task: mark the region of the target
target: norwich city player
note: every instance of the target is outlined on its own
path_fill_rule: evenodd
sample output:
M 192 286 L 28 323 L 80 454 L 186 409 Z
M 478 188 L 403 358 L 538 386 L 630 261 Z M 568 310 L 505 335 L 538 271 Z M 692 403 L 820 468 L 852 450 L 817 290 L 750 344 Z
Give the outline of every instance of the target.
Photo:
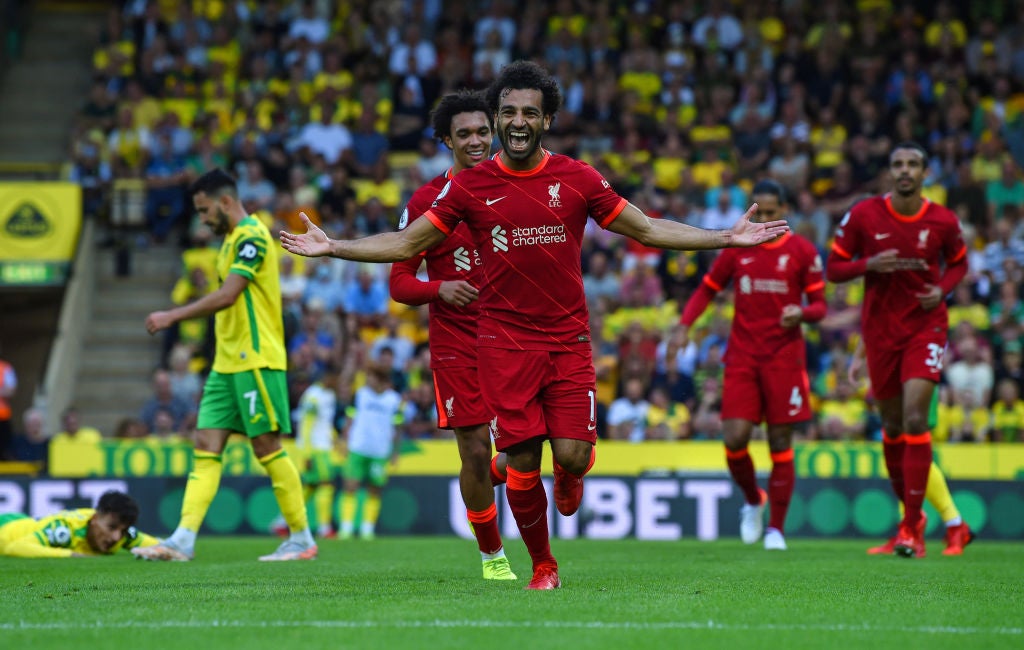
M 133 549 L 134 554 L 144 559 L 185 561 L 193 559 L 196 536 L 220 483 L 222 454 L 228 437 L 234 432 L 248 436 L 256 456 L 271 479 L 274 493 L 291 534 L 274 553 L 258 558 L 262 561 L 304 560 L 316 558 L 318 551 L 308 526 L 301 481 L 297 469 L 280 444 L 280 433 L 291 433 L 286 375 L 286 360 L 277 251 L 268 229 L 256 218 L 247 214 L 239 200 L 235 179 L 219 168 L 202 175 L 192 186 L 193 203 L 202 221 L 225 239 L 216 258 L 220 288 L 194 302 L 170 310 L 151 313 L 145 323 L 151 335 L 182 321 L 215 314 L 216 351 L 212 370 L 205 384 L 199 408 L 193 468 L 188 477 L 179 526 L 169 538 L 157 546 Z
M 87 557 L 112 554 L 119 550 L 155 546 L 160 540 L 139 532 L 133 527 L 139 513 L 138 505 L 129 495 L 110 490 L 101 496 L 95 509 L 89 508 L 62 511 L 38 520 L 19 513 L 0 515 L 0 556 L 24 558 L 54 558 Z

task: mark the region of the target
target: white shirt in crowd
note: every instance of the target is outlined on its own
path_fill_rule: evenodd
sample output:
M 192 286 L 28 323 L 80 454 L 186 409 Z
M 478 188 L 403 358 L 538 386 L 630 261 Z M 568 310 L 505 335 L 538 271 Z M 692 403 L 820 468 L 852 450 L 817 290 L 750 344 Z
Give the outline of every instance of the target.
M 370 458 L 387 459 L 392 455 L 396 424 L 404 420 L 404 405 L 401 395 L 391 388 L 379 393 L 364 385 L 356 393 L 353 406 L 347 411 L 351 421 L 347 444 L 349 452 L 354 452 Z

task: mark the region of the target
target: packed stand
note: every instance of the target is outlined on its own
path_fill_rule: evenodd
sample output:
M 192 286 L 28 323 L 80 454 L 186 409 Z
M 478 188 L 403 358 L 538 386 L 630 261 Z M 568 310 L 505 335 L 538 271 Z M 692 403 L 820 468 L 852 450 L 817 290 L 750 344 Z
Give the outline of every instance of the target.
M 84 185 L 86 213 L 105 216 L 113 184 L 131 178 L 145 183 L 146 242 L 181 242 L 183 275 L 174 291 L 175 302 L 190 301 L 215 287 L 213 236 L 191 218 L 185 188 L 200 171 L 221 165 L 236 174 L 246 207 L 277 229 L 300 230 L 300 210 L 334 237 L 355 237 L 393 230 L 412 190 L 446 170 L 452 160 L 427 129 L 430 109 L 442 94 L 465 87 L 484 87 L 504 63 L 524 57 L 540 61 L 557 75 L 566 101 L 545 141 L 549 148 L 587 160 L 647 214 L 707 228 L 728 228 L 745 212 L 754 182 L 770 176 L 788 193 L 792 229 L 815 243 L 825 259 L 836 226 L 856 199 L 887 191 L 887 154 L 894 143 L 910 139 L 923 144 L 931 155 L 924 195 L 958 213 L 970 249 L 970 274 L 950 299 L 951 344 L 944 363 L 937 441 L 1024 441 L 1022 286 L 1024 279 L 1024 180 L 1024 2 L 958 3 L 727 1 L 390 2 L 310 0 L 295 2 L 131 2 L 111 10 L 94 57 L 95 81 L 74 139 L 72 177 Z M 733 311 L 731 292 L 723 290 L 689 331 L 678 326 L 681 309 L 716 255 L 648 249 L 589 224 L 582 261 L 598 378 L 599 430 L 603 437 L 636 441 L 721 438 L 722 359 Z M 340 367 L 339 399 L 345 404 L 364 381 L 367 361 L 390 364 L 393 385 L 406 399 L 406 436 L 445 437 L 435 423 L 424 312 L 388 300 L 386 267 L 281 255 L 293 405 L 326 368 Z M 816 418 L 799 433 L 807 440 L 878 439 L 880 423 L 869 390 L 846 376 L 859 337 L 861 285 L 828 285 L 826 319 L 805 329 Z M 209 365 L 211 323 L 199 322 L 178 326 L 165 343 L 166 373 L 179 376 L 194 413 L 196 380 Z

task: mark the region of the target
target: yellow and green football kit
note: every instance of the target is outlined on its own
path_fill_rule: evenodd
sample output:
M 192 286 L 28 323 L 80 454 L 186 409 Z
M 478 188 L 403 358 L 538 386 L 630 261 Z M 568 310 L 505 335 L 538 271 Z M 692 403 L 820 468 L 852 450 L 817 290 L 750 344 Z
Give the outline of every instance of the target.
M 38 520 L 19 513 L 0 515 L 0 556 L 27 558 L 70 558 L 73 553 L 92 555 L 102 555 L 88 544 L 87 535 L 89 521 L 95 513 L 95 509 L 66 510 Z M 160 540 L 130 527 L 124 537 L 112 548 L 111 553 L 124 549 L 156 545 Z
M 198 429 L 215 428 L 244 432 L 251 438 L 272 431 L 291 432 L 285 371 L 287 366 L 284 336 L 277 248 L 267 228 L 256 218 L 249 216 L 241 221 L 226 238 L 218 253 L 216 266 L 221 281 L 233 272 L 250 281 L 234 304 L 217 312 L 215 318 L 216 352 L 212 371 L 205 385 L 198 416 Z

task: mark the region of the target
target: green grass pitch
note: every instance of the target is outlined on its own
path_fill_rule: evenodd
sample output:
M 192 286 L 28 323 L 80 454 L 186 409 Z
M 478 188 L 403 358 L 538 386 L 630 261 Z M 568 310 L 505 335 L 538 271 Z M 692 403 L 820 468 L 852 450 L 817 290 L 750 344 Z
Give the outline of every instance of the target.
M 318 561 L 266 564 L 254 560 L 275 547 L 271 538 L 201 537 L 196 560 L 190 563 L 145 563 L 128 556 L 74 560 L 18 560 L 0 557 L 0 646 L 7 648 L 139 648 L 205 650 L 353 648 L 577 649 L 748 648 L 830 648 L 963 649 L 1024 647 L 1024 544 L 977 541 L 959 558 L 942 557 L 940 540 L 930 540 L 929 557 L 919 560 L 866 556 L 867 541 L 790 540 L 790 551 L 771 553 L 730 539 L 716 542 L 554 541 L 564 588 L 551 592 L 526 592 L 530 563 L 520 541 L 510 539 L 507 551 L 520 580 L 508 583 L 483 582 L 474 543 L 454 538 L 380 538 L 372 542 L 322 542 Z

